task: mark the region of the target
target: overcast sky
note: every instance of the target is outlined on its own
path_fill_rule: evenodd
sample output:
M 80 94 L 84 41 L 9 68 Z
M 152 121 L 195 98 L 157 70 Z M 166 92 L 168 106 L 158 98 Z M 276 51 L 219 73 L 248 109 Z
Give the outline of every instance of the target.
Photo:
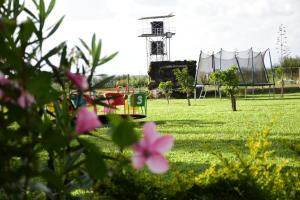
M 292 56 L 296 55 L 300 56 L 300 0 L 84 0 L 58 0 L 56 5 L 54 17 L 58 20 L 59 16 L 66 15 L 65 19 L 62 26 L 51 41 L 50 46 L 60 41 L 67 41 L 69 45 L 79 44 L 78 37 L 90 42 L 93 33 L 96 33 L 98 37 L 102 39 L 103 44 L 102 49 L 103 55 L 107 55 L 116 51 L 120 51 L 116 58 L 99 68 L 98 73 L 117 74 L 134 74 L 138 75 L 147 73 L 146 53 L 145 38 L 138 38 L 142 25 L 138 18 L 147 16 L 166 15 L 172 12 L 176 15 L 171 22 L 171 26 L 175 28 L 176 35 L 171 40 L 171 60 L 198 60 L 200 50 L 217 52 L 221 48 L 232 51 L 236 49 L 243 50 L 253 47 L 255 51 L 260 51 L 270 48 L 273 62 L 277 64 L 279 55 L 276 50 L 276 41 L 278 29 L 280 24 L 285 24 L 287 32 L 287 41 Z

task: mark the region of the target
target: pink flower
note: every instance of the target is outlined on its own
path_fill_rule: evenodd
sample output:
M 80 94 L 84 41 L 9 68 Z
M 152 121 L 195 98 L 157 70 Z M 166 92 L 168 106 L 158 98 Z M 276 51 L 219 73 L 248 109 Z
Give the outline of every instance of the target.
M 104 106 L 103 108 L 103 112 L 106 113 L 113 113 L 117 110 L 116 109 L 112 107 L 108 107 Z
M 22 95 L 18 98 L 17 102 L 20 107 L 24 109 L 31 106 L 35 101 L 35 99 L 30 93 L 26 91 L 22 91 L 21 94 Z
M 116 112 L 116 110 L 115 106 L 112 105 L 112 104 L 114 100 L 111 99 L 109 100 L 108 101 L 109 108 L 108 106 L 104 106 L 103 111 L 105 113 L 112 113 Z
M 11 83 L 11 81 L 9 79 L 5 78 L 5 76 L 0 70 L 0 85 L 6 85 Z
M 85 76 L 78 74 L 71 73 L 69 70 L 67 73 L 66 71 L 66 75 L 71 81 L 79 90 L 84 91 L 88 89 L 88 85 L 87 78 Z
M 97 116 L 95 112 L 91 112 L 85 107 L 80 107 L 78 113 L 77 112 L 76 128 L 76 132 L 79 133 L 84 133 L 93 130 L 93 129 L 101 127 L 102 125 Z
M 146 164 L 153 173 L 162 173 L 166 172 L 169 168 L 168 161 L 164 158 L 163 154 L 171 149 L 175 139 L 173 136 L 169 135 L 160 136 L 158 132 L 155 129 L 155 125 L 152 121 L 144 124 L 143 128 L 144 138 L 138 143 L 133 146 L 134 154 L 132 158 L 133 167 L 137 169 L 141 168 Z

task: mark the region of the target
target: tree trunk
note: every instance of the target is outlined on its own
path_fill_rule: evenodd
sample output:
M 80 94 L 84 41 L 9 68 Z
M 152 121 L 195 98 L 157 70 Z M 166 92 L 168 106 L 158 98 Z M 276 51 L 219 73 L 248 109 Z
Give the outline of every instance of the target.
M 232 111 L 236 111 L 236 99 L 235 95 L 232 94 L 230 95 L 231 99 Z
M 191 106 L 189 95 L 187 92 L 187 96 L 188 106 Z
M 169 97 L 167 95 L 167 101 L 169 105 Z
M 281 96 L 283 99 L 284 93 L 284 80 L 282 78 L 281 83 Z

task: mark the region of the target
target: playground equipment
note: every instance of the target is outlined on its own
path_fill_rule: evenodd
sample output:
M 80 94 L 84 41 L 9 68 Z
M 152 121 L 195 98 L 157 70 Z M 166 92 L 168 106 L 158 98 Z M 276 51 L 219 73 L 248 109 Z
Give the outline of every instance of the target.
M 142 93 L 138 93 L 134 94 L 135 93 L 128 95 L 127 106 L 127 113 L 130 114 L 134 115 L 139 114 L 139 115 L 141 114 L 146 116 L 147 114 L 147 99 L 146 94 Z
M 121 115 L 131 117 L 136 119 L 138 118 L 142 118 L 146 117 L 147 113 L 147 98 L 145 93 L 139 91 L 137 92 L 133 89 L 124 88 L 126 90 L 116 89 L 111 90 L 111 89 L 104 91 L 96 91 L 102 93 L 106 99 L 106 102 L 108 106 L 107 108 L 113 108 L 110 111 Z M 104 108 L 104 112 L 103 114 L 105 115 L 109 109 L 105 109 L 105 106 Z
M 94 91 L 93 93 L 85 94 L 71 93 L 67 100 L 70 112 L 76 111 L 79 107 L 84 106 L 89 107 L 89 110 L 93 110 L 97 114 L 99 119 L 104 123 L 108 123 L 107 114 L 112 113 L 119 115 L 123 118 L 128 118 L 139 119 L 147 117 L 147 97 L 146 93 L 132 89 L 126 88 L 118 88 L 108 88 L 100 90 Z M 47 107 L 47 111 L 51 116 L 55 117 L 54 104 L 50 103 Z M 101 106 L 98 102 L 102 102 Z M 61 100 L 58 101 L 61 103 Z

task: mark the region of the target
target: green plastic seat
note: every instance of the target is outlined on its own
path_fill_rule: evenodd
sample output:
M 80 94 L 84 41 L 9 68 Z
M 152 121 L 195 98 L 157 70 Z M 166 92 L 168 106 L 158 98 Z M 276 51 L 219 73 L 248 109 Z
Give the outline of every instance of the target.
M 127 110 L 132 110 L 133 114 L 139 114 L 138 112 L 140 109 L 142 113 L 140 114 L 147 114 L 147 99 L 146 94 L 142 93 L 138 93 L 136 94 L 132 94 L 128 96 L 128 106 L 132 108 Z M 135 109 L 136 108 L 138 109 Z

